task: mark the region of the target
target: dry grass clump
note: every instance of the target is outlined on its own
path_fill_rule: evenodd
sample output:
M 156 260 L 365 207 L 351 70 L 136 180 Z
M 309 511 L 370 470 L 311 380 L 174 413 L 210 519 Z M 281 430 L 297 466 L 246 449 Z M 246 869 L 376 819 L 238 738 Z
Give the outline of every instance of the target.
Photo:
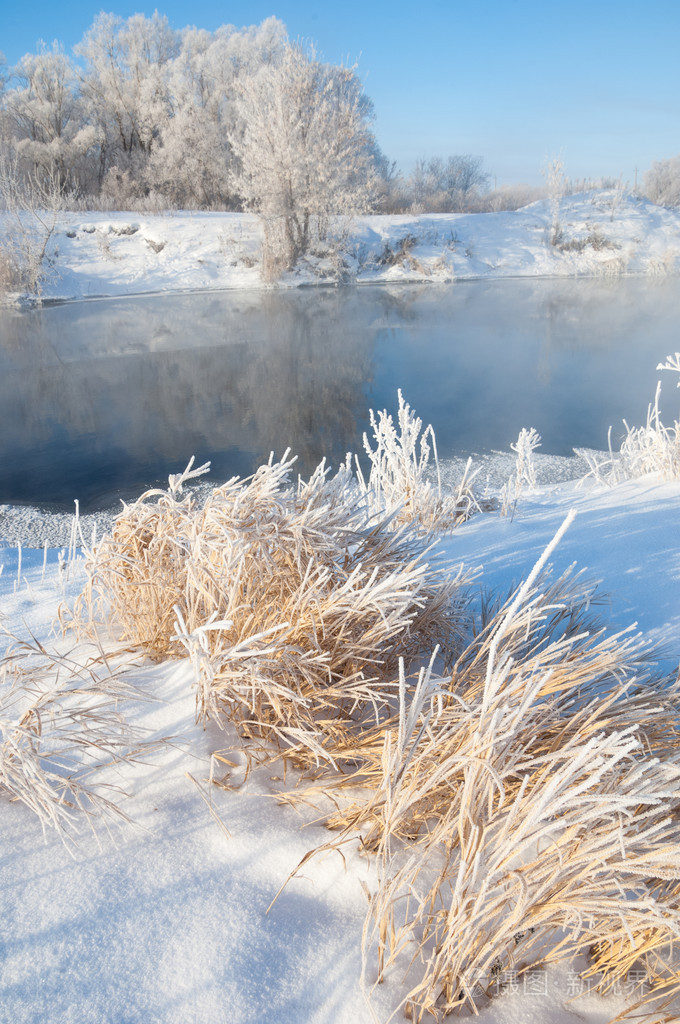
M 496 507 L 494 503 L 476 496 L 472 486 L 476 472 L 471 472 L 471 459 L 455 493 L 446 495 L 442 490 L 435 434 L 431 424 L 422 431 L 422 420 L 414 415 L 399 389 L 398 425 L 394 424 L 392 417 L 384 410 L 376 417 L 372 409 L 370 414 L 375 450 L 364 433 L 364 448 L 372 466 L 367 484 L 357 463 L 358 481 L 372 511 L 392 513 L 396 525 L 407 523 L 412 527 L 424 531 L 448 531 L 460 525 L 476 513 Z M 436 486 L 429 478 L 436 473 Z M 430 456 L 435 464 L 430 470 Z
M 593 589 L 569 572 L 552 584 L 543 571 L 549 548 L 528 579 L 505 605 L 490 610 L 449 674 L 436 675 L 430 667 L 413 680 L 400 673 L 400 713 L 362 753 L 364 761 L 356 778 L 363 788 L 364 798 L 339 811 L 329 822 L 346 830 L 327 846 L 339 846 L 360 830 L 363 848 L 377 852 L 379 882 L 371 900 L 364 938 L 366 962 L 377 956 L 377 982 L 392 968 L 408 968 L 411 989 L 403 1002 L 414 1020 L 475 1007 L 504 972 L 520 972 L 547 962 L 586 953 L 603 991 L 628 975 L 632 965 L 647 971 L 646 999 L 671 995 L 680 985 L 680 975 L 671 952 L 680 935 L 678 812 L 680 808 L 679 684 L 656 676 L 640 638 L 598 630 L 591 611 Z
M 193 535 L 194 500 L 190 493 L 183 495 L 183 484 L 207 471 L 207 465 L 193 470 L 193 458 L 184 473 L 170 477 L 168 491 L 154 490 L 146 492 L 130 506 L 126 505 L 114 524 L 111 534 L 103 537 L 99 545 L 87 554 L 86 569 L 89 581 L 74 606 L 75 624 L 82 635 L 89 635 L 93 627 L 97 631 L 102 624 L 110 624 L 120 641 L 139 647 L 160 657 L 177 650 L 174 646 L 176 617 L 175 606 L 181 606 L 186 584 L 187 554 Z
M 661 386 L 658 382 L 654 402 L 648 408 L 647 421 L 644 427 L 632 428 L 624 421 L 626 433 L 618 453 L 612 452 L 610 443 L 609 456 L 605 459 L 588 450 L 574 449 L 578 454 L 585 458 L 589 466 L 589 475 L 600 483 L 612 485 L 649 474 L 659 474 L 666 480 L 680 480 L 680 420 L 676 420 L 671 427 L 665 426 L 661 420 L 659 406 Z M 680 352 L 666 358 L 666 362 L 658 365 L 656 369 L 671 370 L 680 373 Z
M 676 878 L 666 879 L 648 878 L 642 886 L 637 920 L 632 921 L 630 916 L 610 918 L 595 936 L 589 951 L 591 963 L 585 977 L 598 977 L 600 990 L 604 993 L 617 987 L 620 982 L 625 982 L 634 1000 L 625 1018 L 623 1014 L 618 1019 L 634 1019 L 635 1014 L 650 1024 L 678 1021 L 677 997 L 680 993 L 680 974 L 676 957 L 678 918 L 680 907 L 680 884 Z M 674 818 L 677 824 L 677 808 Z
M 553 243 L 557 249 L 563 252 L 574 252 L 581 253 L 590 246 L 596 253 L 604 250 L 621 249 L 620 245 L 612 241 L 605 236 L 598 225 L 587 225 L 588 234 L 566 240 L 562 235 L 558 241 Z
M 322 463 L 308 483 L 289 484 L 293 461 L 285 456 L 281 462 L 267 464 L 248 481 L 230 480 L 199 504 L 183 485 L 207 470 L 207 465 L 170 478 L 168 491 L 152 490 L 122 511 L 111 532 L 88 556 L 89 580 L 72 613 L 62 610 L 62 622 L 73 626 L 80 637 L 96 644 L 108 629 L 111 639 L 161 658 L 190 652 L 198 681 L 197 717 L 234 720 L 245 738 L 281 748 L 301 765 L 353 763 L 365 735 L 394 713 L 396 667 L 400 658 L 409 661 L 436 642 L 450 659 L 460 645 L 465 604 L 463 571 L 429 565 L 431 545 L 408 527 L 395 524 L 396 510 L 374 514 L 353 479 L 348 462 L 332 480 Z M 22 669 L 17 647 L 2 660 L 0 785 L 38 811 L 42 820 L 66 829 L 75 810 L 115 812 L 115 805 L 94 780 L 103 760 L 114 764 L 130 755 L 130 739 L 115 702 L 127 691 L 97 645 L 95 660 L 82 663 L 42 649 L 36 663 Z
M 80 650 L 77 658 L 48 651 L 39 644 L 16 641 L 6 652 L 0 663 L 0 790 L 14 800 L 20 800 L 36 813 L 42 825 L 56 828 L 65 840 L 74 838 L 83 819 L 95 830 L 97 821 L 105 823 L 114 818 L 129 820 L 118 803 L 121 791 L 108 781 L 114 768 L 151 752 L 157 746 L 143 740 L 126 722 L 119 708 L 120 701 L 140 697 L 111 665 L 100 649 Z
M 410 661 L 437 642 L 449 659 L 460 645 L 465 579 L 459 568 L 430 566 L 428 542 L 407 529 L 394 530 L 391 516 L 371 516 L 357 490 L 347 464 L 331 479 L 322 464 L 308 483 L 288 483 L 293 460 L 263 465 L 249 481 L 232 480 L 212 492 L 202 506 L 180 489 L 190 473 L 174 479 L 168 492 L 149 492 L 121 513 L 110 536 L 104 539 L 89 561 L 90 581 L 83 599 L 85 607 L 100 605 L 100 614 L 119 629 L 119 639 L 159 656 L 189 652 L 195 665 L 198 686 L 197 716 L 235 721 L 245 737 L 272 741 L 303 765 L 349 757 L 357 735 L 394 713 L 394 678 L 399 658 Z

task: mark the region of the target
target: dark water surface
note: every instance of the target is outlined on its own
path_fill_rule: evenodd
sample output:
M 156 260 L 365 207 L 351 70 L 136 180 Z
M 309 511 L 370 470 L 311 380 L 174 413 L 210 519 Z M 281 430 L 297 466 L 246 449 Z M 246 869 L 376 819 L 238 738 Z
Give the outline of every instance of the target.
M 289 446 L 299 457 L 299 471 L 307 475 L 325 454 L 335 466 L 348 451 L 359 451 L 370 408 L 396 411 L 398 387 L 420 416 L 435 427 L 441 457 L 508 448 L 522 426 L 535 427 L 543 437 L 542 453 L 570 454 L 573 446 L 606 448 L 609 424 L 616 442 L 623 418 L 640 425 L 660 375 L 664 380 L 664 405 L 669 419 L 678 412 L 674 375 L 659 374 L 655 365 L 680 346 L 680 283 L 672 280 L 515 280 L 434 286 L 372 287 L 155 296 L 74 303 L 25 312 L 0 311 L 0 503 L 53 504 L 71 508 L 76 497 L 84 510 L 106 507 L 182 469 L 192 454 L 200 462 L 212 460 L 212 481 L 251 473 L 273 451 L 279 456 Z

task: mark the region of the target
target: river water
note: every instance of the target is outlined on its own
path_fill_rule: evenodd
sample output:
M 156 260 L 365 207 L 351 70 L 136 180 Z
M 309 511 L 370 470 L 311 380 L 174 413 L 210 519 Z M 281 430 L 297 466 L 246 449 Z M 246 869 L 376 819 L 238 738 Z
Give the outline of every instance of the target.
M 277 456 L 290 447 L 304 476 L 325 456 L 336 466 L 348 451 L 360 452 L 370 408 L 397 411 L 397 388 L 425 422 L 434 424 L 441 458 L 508 449 L 521 427 L 535 427 L 543 437 L 542 452 L 568 456 L 574 446 L 605 449 L 610 424 L 615 443 L 623 420 L 641 424 L 660 375 L 656 364 L 679 347 L 680 289 L 676 279 L 626 279 L 510 280 L 446 285 L 187 294 L 79 302 L 26 311 L 0 311 L 0 502 L 72 508 L 76 497 L 83 510 L 107 507 L 182 469 L 193 454 L 199 463 L 212 460 L 212 481 L 251 473 L 273 450 Z M 675 380 L 666 374 L 663 404 L 669 418 L 678 412 Z

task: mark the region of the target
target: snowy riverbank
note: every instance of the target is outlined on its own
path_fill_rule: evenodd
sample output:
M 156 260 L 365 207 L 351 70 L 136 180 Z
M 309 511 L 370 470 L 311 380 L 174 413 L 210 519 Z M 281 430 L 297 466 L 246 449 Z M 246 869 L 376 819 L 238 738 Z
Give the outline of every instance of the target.
M 278 283 L 284 287 L 352 280 L 362 283 L 393 282 L 438 282 L 493 277 L 509 277 L 642 274 L 665 275 L 680 270 L 680 210 L 664 208 L 617 190 L 600 190 L 562 198 L 559 211 L 559 244 L 550 244 L 554 220 L 548 199 L 517 211 L 474 214 L 367 216 L 356 218 L 349 227 L 347 237 L 334 254 L 308 257 Z M 190 290 L 264 287 L 260 269 L 261 228 L 256 216 L 230 213 L 170 213 L 159 216 L 130 213 L 64 213 L 54 240 L 53 266 L 43 289 L 44 299 L 73 299 Z

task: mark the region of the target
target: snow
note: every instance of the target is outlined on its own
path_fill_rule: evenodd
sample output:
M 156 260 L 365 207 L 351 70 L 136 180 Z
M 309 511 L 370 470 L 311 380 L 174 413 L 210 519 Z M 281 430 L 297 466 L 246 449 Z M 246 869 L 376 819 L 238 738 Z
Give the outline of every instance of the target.
M 36 818 L 24 805 L 0 800 L 0 951 L 0 1023 L 157 1024 L 372 1024 L 402 1018 L 403 979 L 393 972 L 379 988 L 362 976 L 361 936 L 374 866 L 355 850 L 314 859 L 271 902 L 309 849 L 322 845 L 329 835 L 315 820 L 315 812 L 277 803 L 281 782 L 259 767 L 244 782 L 242 754 L 234 754 L 233 790 L 208 786 L 212 752 L 238 746 L 233 734 L 195 725 L 191 667 L 185 659 L 153 664 L 138 657 L 126 674 L 149 699 L 125 707 L 126 715 L 151 738 L 173 738 L 145 762 L 117 769 L 116 782 L 127 795 L 121 802 L 132 821 L 95 836 L 85 829 L 72 849 L 53 833 L 43 834 Z M 444 542 L 449 557 L 482 570 L 481 585 L 504 592 L 526 575 L 571 508 L 577 516 L 552 558 L 558 571 L 574 562 L 601 582 L 604 618 L 613 631 L 633 624 L 662 649 L 661 658 L 669 670 L 680 662 L 680 553 L 676 544 L 680 485 L 648 477 L 607 489 L 592 482 L 546 482 L 521 496 L 512 519 L 493 513 L 476 516 Z M 415 270 L 416 262 L 381 266 L 366 260 L 359 281 L 608 272 L 606 260 L 625 252 L 628 272 L 665 273 L 680 256 L 680 214 L 628 197 L 610 221 L 606 196 L 563 199 L 564 233 L 583 234 L 594 220 L 621 249 L 559 254 L 545 246 L 550 211 L 544 203 L 508 214 L 361 218 L 354 227 L 355 243 L 377 254 L 410 231 L 422 241 L 410 252 L 431 275 Z M 58 275 L 47 283 L 46 297 L 69 298 L 182 289 L 260 287 L 258 266 L 245 266 L 260 244 L 255 219 L 236 214 L 130 215 L 69 214 L 59 240 Z M 17 636 L 55 644 L 53 622 L 60 601 L 73 602 L 85 579 L 81 560 L 64 567 L 54 546 L 44 555 L 35 530 L 5 538 L 36 546 L 0 548 L 0 625 Z M 616 1016 L 626 1005 L 621 993 L 600 998 L 578 982 L 577 964 L 561 964 L 511 986 L 480 1009 L 479 1024 L 599 1024 Z M 157 252 L 146 240 L 165 245 Z
M 468 214 L 365 216 L 352 220 L 343 250 L 347 272 L 360 283 L 395 282 L 441 282 L 489 277 L 645 274 L 668 274 L 680 269 L 680 210 L 656 206 L 647 200 L 615 189 L 580 193 L 560 200 L 561 248 L 550 246 L 551 212 L 547 199 L 517 211 Z M 71 213 L 63 213 L 56 238 L 57 255 L 43 290 L 44 299 L 74 299 L 174 291 L 264 287 L 259 269 L 261 238 L 259 222 L 253 214 L 181 212 L 158 215 L 127 213 Z M 334 281 L 332 260 L 310 256 L 278 283 L 283 287 Z M 405 238 L 416 240 L 404 250 L 400 241 Z
M 664 483 L 652 476 L 607 489 L 589 481 L 545 486 L 521 497 L 513 520 L 484 516 L 473 518 L 452 540 L 450 555 L 472 565 L 476 559 L 483 565 L 485 583 L 504 592 L 524 579 L 571 509 L 576 510 L 576 519 L 558 547 L 559 564 L 564 567 L 574 563 L 599 584 L 608 627 L 614 632 L 635 624 L 647 637 L 664 649 L 664 659 L 670 671 L 680 663 L 680 553 L 676 544 L 680 493 L 679 483 Z

